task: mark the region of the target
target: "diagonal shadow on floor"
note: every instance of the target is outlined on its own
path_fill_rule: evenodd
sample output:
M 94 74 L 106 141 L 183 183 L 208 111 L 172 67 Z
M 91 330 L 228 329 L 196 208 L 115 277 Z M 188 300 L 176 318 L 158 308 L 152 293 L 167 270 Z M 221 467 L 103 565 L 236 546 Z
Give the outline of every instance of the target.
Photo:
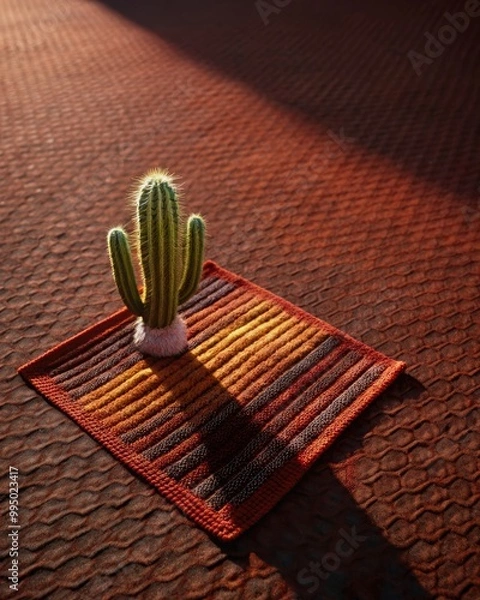
M 244 82 L 276 104 L 297 113 L 323 134 L 328 133 L 331 152 L 342 154 L 351 142 L 372 153 L 385 157 L 414 176 L 466 198 L 468 203 L 478 200 L 477 162 L 480 137 L 480 118 L 475 102 L 479 46 L 475 41 L 479 24 L 472 18 L 470 25 L 437 58 L 422 66 L 419 75 L 415 71 L 408 56 L 409 51 L 424 52 L 426 30 L 434 36 L 445 21 L 442 13 L 453 8 L 447 0 L 434 11 L 423 11 L 421 5 L 399 0 L 387 4 L 372 0 L 360 3 L 350 0 L 319 2 L 312 0 L 294 1 L 271 13 L 266 26 L 253 2 L 232 1 L 221 3 L 211 1 L 196 3 L 191 0 L 154 2 L 147 0 L 132 3 L 125 0 L 103 0 L 103 4 L 169 42 L 201 64 L 212 66 L 232 79 Z M 327 157 L 322 149 L 319 154 L 310 158 L 319 165 L 311 167 L 321 171 Z

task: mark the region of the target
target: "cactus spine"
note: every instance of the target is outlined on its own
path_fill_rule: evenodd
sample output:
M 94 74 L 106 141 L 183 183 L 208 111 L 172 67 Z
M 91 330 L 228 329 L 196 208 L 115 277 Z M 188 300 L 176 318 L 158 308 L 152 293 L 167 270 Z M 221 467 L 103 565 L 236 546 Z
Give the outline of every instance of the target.
M 125 304 L 130 311 L 141 318 L 147 327 L 155 330 L 169 327 L 177 317 L 178 305 L 189 299 L 195 292 L 201 277 L 204 251 L 205 227 L 203 219 L 197 215 L 190 215 L 186 227 L 185 234 L 181 236 L 179 209 L 176 191 L 168 175 L 160 171 L 153 171 L 145 177 L 139 189 L 136 203 L 137 217 L 137 229 L 144 288 L 141 298 L 139 293 L 135 278 L 129 241 L 126 232 L 121 228 L 113 228 L 108 235 L 108 246 L 114 278 L 120 294 Z

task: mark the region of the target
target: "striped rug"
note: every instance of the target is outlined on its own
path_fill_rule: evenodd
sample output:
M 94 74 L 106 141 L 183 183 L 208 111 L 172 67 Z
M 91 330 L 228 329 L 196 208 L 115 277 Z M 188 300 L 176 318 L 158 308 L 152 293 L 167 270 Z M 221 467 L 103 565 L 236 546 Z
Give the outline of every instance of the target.
M 189 351 L 177 358 L 152 359 L 137 352 L 131 343 L 134 319 L 125 308 L 18 369 L 24 378 L 133 470 L 140 474 L 206 530 L 225 540 L 235 538 L 271 509 L 354 418 L 403 370 L 405 364 L 388 358 L 263 289 L 215 265 L 207 261 L 199 291 L 180 311 L 188 326 Z

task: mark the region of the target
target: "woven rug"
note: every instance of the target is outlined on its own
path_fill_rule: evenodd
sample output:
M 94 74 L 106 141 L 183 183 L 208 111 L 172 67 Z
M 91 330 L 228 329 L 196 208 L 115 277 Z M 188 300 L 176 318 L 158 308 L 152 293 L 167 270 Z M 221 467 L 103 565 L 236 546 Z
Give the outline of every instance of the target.
M 246 280 L 207 261 L 199 291 L 180 311 L 188 326 L 189 351 L 177 358 L 154 359 L 140 354 L 131 343 L 134 319 L 125 308 L 21 367 L 18 371 L 45 397 L 59 407 L 131 469 L 141 475 L 206 530 L 225 540 L 235 538 L 271 509 L 354 418 L 403 371 L 405 364 L 388 358 L 338 330 Z

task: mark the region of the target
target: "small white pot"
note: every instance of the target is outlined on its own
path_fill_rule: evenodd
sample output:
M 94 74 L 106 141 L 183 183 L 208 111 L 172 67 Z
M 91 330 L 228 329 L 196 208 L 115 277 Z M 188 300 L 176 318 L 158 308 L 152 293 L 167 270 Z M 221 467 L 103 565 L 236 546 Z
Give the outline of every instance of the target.
M 178 314 L 172 324 L 164 328 L 149 328 L 140 317 L 137 321 L 134 334 L 134 342 L 138 350 L 143 353 L 158 357 L 166 357 L 179 355 L 187 350 L 187 328 L 185 322 Z

